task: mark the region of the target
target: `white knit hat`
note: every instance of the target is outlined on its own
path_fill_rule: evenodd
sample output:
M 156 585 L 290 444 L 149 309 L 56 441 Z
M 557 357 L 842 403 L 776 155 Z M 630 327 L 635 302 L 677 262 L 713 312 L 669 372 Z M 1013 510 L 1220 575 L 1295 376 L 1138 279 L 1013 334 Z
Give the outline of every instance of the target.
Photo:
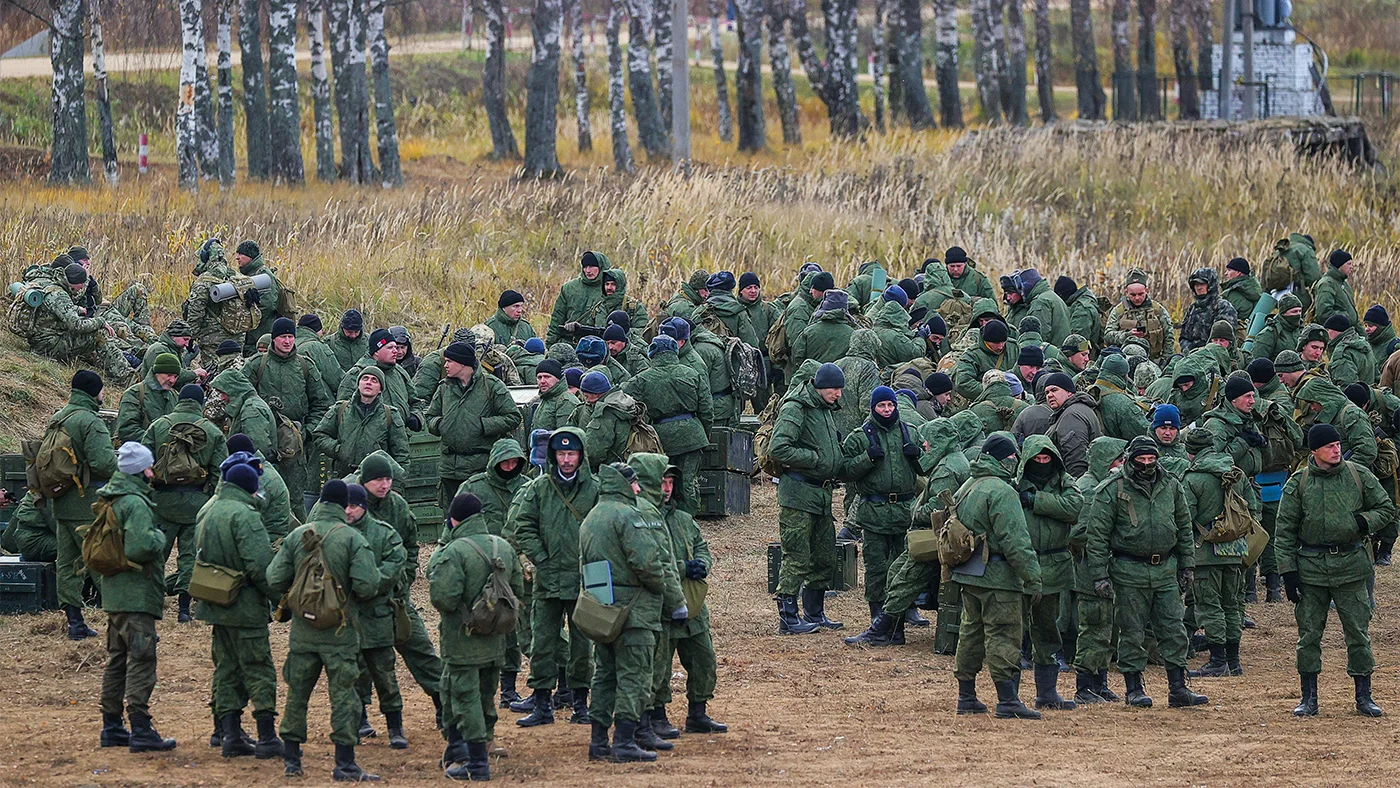
M 117 451 L 118 470 L 124 473 L 135 475 L 141 474 L 147 469 L 152 467 L 154 463 L 154 458 L 151 451 L 141 443 L 133 441 L 129 441 L 122 444 Z

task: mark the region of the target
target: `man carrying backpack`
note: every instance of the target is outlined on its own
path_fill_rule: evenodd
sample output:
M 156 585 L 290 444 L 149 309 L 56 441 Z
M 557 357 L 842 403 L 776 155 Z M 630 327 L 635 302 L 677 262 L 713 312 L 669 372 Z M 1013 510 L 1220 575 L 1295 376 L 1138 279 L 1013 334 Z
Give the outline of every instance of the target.
M 143 434 L 141 442 L 157 456 L 151 497 L 156 507 L 156 524 L 166 536 L 165 559 L 179 540 L 178 572 L 167 585 L 178 597 L 178 622 L 187 623 L 193 620 L 188 589 L 196 558 L 195 527 L 199 510 L 210 500 L 220 476 L 220 465 L 228 455 L 223 435 L 215 425 L 203 417 L 204 392 L 198 385 L 188 384 L 180 391 L 179 400 L 171 413 L 156 420 Z
M 368 353 L 347 369 L 340 381 L 338 389 L 330 393 L 338 400 L 352 400 L 365 371 L 371 368 L 377 369 L 381 374 L 381 388 L 383 400 L 397 411 L 406 426 L 415 431 L 421 427 L 420 419 L 413 411 L 413 405 L 420 399 L 430 399 L 437 384 L 443 377 L 439 368 L 438 374 L 432 374 L 430 369 L 419 377 L 428 381 L 423 387 L 415 386 L 415 380 L 399 362 L 401 348 L 387 329 L 377 329 L 369 335 Z M 433 365 L 420 365 L 420 371 Z
M 171 412 L 177 402 L 177 391 L 176 386 L 181 370 L 178 358 L 172 354 L 159 354 L 148 374 L 125 390 L 121 396 L 115 428 L 115 438 L 120 441 L 139 441 L 146 428 L 157 419 Z
M 386 720 L 391 749 L 405 749 L 409 746 L 403 731 L 402 714 L 403 702 L 395 672 L 395 613 L 390 599 L 401 582 L 406 562 L 406 553 L 398 533 L 390 526 L 367 514 L 367 493 L 361 484 L 348 484 L 347 489 L 346 519 L 348 524 L 365 537 L 374 556 L 379 578 L 375 593 L 369 598 L 361 600 L 359 621 L 361 666 L 357 687 L 361 705 L 360 729 L 368 725 L 368 711 L 372 689 L 378 693 L 381 712 Z
M 275 594 L 287 594 L 286 602 L 292 613 L 289 650 L 282 674 L 288 686 L 286 704 L 280 730 L 284 745 L 285 776 L 302 776 L 301 745 L 307 739 L 306 716 L 310 695 L 324 668 L 331 705 L 331 739 L 335 746 L 334 780 L 378 780 L 377 776 L 363 771 L 355 762 L 356 730 L 361 708 L 355 691 L 360 647 L 358 616 L 359 603 L 374 597 L 382 580 L 372 550 L 366 538 L 346 523 L 347 485 L 336 478 L 326 483 L 305 524 L 290 533 L 268 568 L 268 585 Z M 338 594 L 321 593 L 333 588 Z
M 67 617 L 69 639 L 77 640 L 98 635 L 85 622 L 81 613 L 83 580 L 81 540 L 76 530 L 92 522 L 92 504 L 97 501 L 97 491 L 118 470 L 108 429 L 98 413 L 101 406 L 102 378 L 91 370 L 81 370 L 73 375 L 68 403 L 49 420 L 34 467 L 57 522 L 57 572 L 58 599 Z
M 243 341 L 245 354 L 252 354 L 257 337 L 270 332 L 273 322 L 281 316 L 290 318 L 295 314 L 281 315 L 280 310 L 283 286 L 273 270 L 265 265 L 258 244 L 250 239 L 238 243 L 234 256 L 240 274 L 249 277 L 265 274 L 272 279 L 272 286 L 265 290 L 257 291 L 260 316 L 258 324 L 247 331 Z
M 99 745 L 106 747 L 127 745 L 131 753 L 174 750 L 177 741 L 163 738 L 153 727 L 149 710 L 150 698 L 156 682 L 156 620 L 163 617 L 162 557 L 166 539 L 153 521 L 149 482 L 152 476 L 153 454 L 140 443 L 126 442 L 117 451 L 116 472 L 96 494 L 98 501 L 92 509 L 98 516 L 86 538 L 94 562 L 102 553 L 103 562 L 92 569 L 100 573 L 103 607 L 108 615 L 107 662 L 102 681 L 101 704 L 103 726 Z M 129 733 L 122 725 L 123 699 L 131 728 Z
M 463 342 L 453 342 L 443 352 L 445 378 L 433 394 L 423 423 L 430 433 L 442 437 L 439 462 L 439 503 L 445 510 L 461 483 L 486 467 L 490 446 L 496 439 L 509 436 L 521 423 L 521 417 L 506 385 L 492 375 L 479 373 L 477 356 L 473 345 Z
M 708 446 L 714 411 L 707 380 L 692 368 L 679 362 L 677 342 L 672 337 L 660 335 L 651 341 L 648 353 L 652 366 L 641 372 L 625 385 L 626 392 L 647 406 L 648 414 L 656 428 L 662 447 L 672 463 L 681 469 L 681 487 L 677 491 L 677 503 L 692 515 L 698 507 L 698 475 L 702 452 Z
M 296 502 L 309 490 L 314 489 L 314 480 L 310 478 L 309 457 L 311 453 L 305 443 L 315 425 L 319 424 L 327 411 L 334 403 L 332 396 L 325 388 L 318 373 L 310 359 L 298 353 L 296 346 L 296 324 L 288 318 L 279 318 L 273 323 L 271 348 L 267 353 L 249 361 L 242 370 L 258 394 L 279 415 L 299 426 L 303 449 L 289 458 L 279 437 L 279 459 L 275 462 Z
M 514 627 L 513 619 L 523 614 L 518 602 L 523 594 L 523 575 L 513 547 L 506 540 L 488 533 L 486 521 L 480 516 L 481 500 L 469 493 L 455 496 L 448 510 L 446 543 L 434 553 L 428 568 L 430 599 L 440 613 L 440 639 L 444 661 L 443 682 L 443 734 L 447 744 L 441 763 L 450 779 L 489 780 L 488 750 L 497 718 L 495 695 L 505 648 L 505 638 Z M 510 616 L 500 616 L 509 607 Z M 489 615 L 494 606 L 497 616 Z
M 588 420 L 581 425 L 586 452 L 594 471 L 603 463 L 621 461 L 628 455 L 629 442 L 634 424 L 641 416 L 642 406 L 630 395 L 620 388 L 614 388 L 606 374 L 597 371 L 586 374 L 581 384 L 581 397 L 589 407 L 576 413 L 588 413 Z
M 242 582 L 234 599 L 226 605 L 200 599 L 195 607 L 196 618 L 212 626 L 211 654 L 214 666 L 211 689 L 213 711 L 221 734 L 221 754 L 225 757 L 255 755 L 259 760 L 282 756 L 282 744 L 275 731 L 277 676 L 269 645 L 269 603 L 279 598 L 268 584 L 266 571 L 273 558 L 269 537 L 259 514 L 260 469 L 231 457 L 222 473 L 223 482 L 211 503 L 200 511 L 195 538 L 201 561 L 241 575 Z M 250 748 L 245 741 L 240 718 L 250 702 L 257 728 L 257 742 Z
M 382 395 L 384 375 L 380 369 L 371 365 L 360 370 L 355 393 L 328 410 L 313 432 L 317 448 L 333 461 L 333 476 L 343 476 L 349 473 L 368 455 L 377 450 L 385 450 L 400 464 L 409 460 L 409 439 L 401 415 L 387 403 Z

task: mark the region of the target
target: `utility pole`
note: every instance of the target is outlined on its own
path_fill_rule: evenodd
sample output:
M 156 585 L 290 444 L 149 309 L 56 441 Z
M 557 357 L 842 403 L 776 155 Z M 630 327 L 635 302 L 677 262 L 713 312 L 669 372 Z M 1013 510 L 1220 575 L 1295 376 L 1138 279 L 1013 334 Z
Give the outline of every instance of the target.
M 1254 43 L 1255 0 L 1236 0 L 1245 4 L 1241 7 L 1243 52 L 1242 57 L 1243 104 L 1241 116 L 1244 120 L 1255 120 L 1257 116 L 1255 77 L 1253 62 Z
M 688 26 L 688 0 L 671 0 L 672 16 L 671 22 L 672 28 L 671 63 L 672 85 L 672 145 L 673 163 L 678 170 L 688 174 L 691 156 L 690 133 L 690 101 L 689 68 L 687 60 Z
M 1218 117 L 1225 121 L 1231 120 L 1232 112 L 1231 104 L 1233 80 L 1233 34 L 1238 0 L 1226 0 L 1222 30 L 1222 56 L 1218 95 Z

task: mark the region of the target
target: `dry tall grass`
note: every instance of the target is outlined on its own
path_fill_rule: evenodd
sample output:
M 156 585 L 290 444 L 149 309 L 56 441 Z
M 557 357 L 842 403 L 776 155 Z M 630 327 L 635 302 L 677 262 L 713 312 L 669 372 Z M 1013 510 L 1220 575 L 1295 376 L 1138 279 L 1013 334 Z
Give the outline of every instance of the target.
M 557 183 L 511 182 L 492 170 L 453 185 L 412 185 L 396 193 L 313 186 L 298 190 L 243 185 L 228 193 L 185 195 L 160 182 L 82 191 L 47 190 L 26 183 L 0 186 L 0 271 L 14 279 L 24 265 L 47 259 L 69 243 L 83 241 L 94 253 L 100 274 L 111 283 L 149 276 L 157 311 L 173 316 L 187 291 L 193 248 L 211 233 L 229 241 L 254 238 L 311 307 L 332 315 L 351 304 L 366 309 L 375 324 L 403 322 L 428 332 L 448 320 L 459 326 L 488 316 L 503 287 L 521 289 L 538 309 L 547 309 L 559 284 L 575 274 L 580 251 L 599 248 L 630 272 L 634 295 L 655 306 L 695 266 L 757 271 L 772 294 L 785 288 L 797 264 L 810 258 L 845 275 L 866 259 L 882 259 L 902 274 L 951 244 L 962 245 L 992 273 L 1030 266 L 1107 286 L 1132 265 L 1148 268 L 1167 303 L 1179 305 L 1187 270 L 1242 255 L 1258 263 L 1289 230 L 1313 233 L 1322 252 L 1344 245 L 1359 259 L 1358 290 L 1394 309 L 1393 281 L 1400 270 L 1400 190 L 1395 175 L 1359 171 L 1337 160 L 1299 158 L 1290 150 L 1130 131 L 1071 140 L 1044 133 L 987 132 L 962 141 L 950 134 L 891 134 L 861 146 L 819 145 L 789 165 L 777 167 L 703 166 L 690 179 L 656 169 L 627 180 L 596 169 Z M 1390 157 L 1400 144 L 1393 130 L 1377 142 Z

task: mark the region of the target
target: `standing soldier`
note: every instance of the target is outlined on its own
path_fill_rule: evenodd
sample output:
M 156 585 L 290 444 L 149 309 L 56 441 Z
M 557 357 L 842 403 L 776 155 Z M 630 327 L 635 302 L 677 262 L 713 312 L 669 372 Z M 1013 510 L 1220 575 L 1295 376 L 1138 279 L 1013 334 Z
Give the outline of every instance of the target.
M 223 757 L 254 755 L 260 760 L 282 756 L 282 746 L 275 729 L 277 675 L 269 647 L 269 604 L 278 597 L 267 583 L 266 572 L 274 554 L 258 512 L 259 471 L 247 463 L 233 463 L 223 473 L 223 482 L 212 502 L 201 511 L 196 531 L 200 560 L 241 574 L 244 582 L 234 600 L 227 606 L 199 600 L 194 611 L 198 619 L 212 626 L 211 654 L 214 666 L 211 688 L 213 710 L 220 727 Z M 242 711 L 251 701 L 258 738 L 252 748 L 245 743 L 241 723 Z
M 310 477 L 308 446 L 312 430 L 322 419 L 334 401 L 331 394 L 325 390 L 320 377 L 311 361 L 297 352 L 294 322 L 287 318 L 279 318 L 272 324 L 273 344 L 269 352 L 244 367 L 244 373 L 261 398 L 282 415 L 299 426 L 304 448 L 295 456 L 276 463 L 295 500 L 315 488 L 315 480 Z
M 699 373 L 679 361 L 677 344 L 672 337 L 661 335 L 652 340 L 647 353 L 652 365 L 625 385 L 625 392 L 644 404 L 661 440 L 662 448 L 672 463 L 681 469 L 681 487 L 677 492 L 677 503 L 692 515 L 699 505 L 698 478 L 701 455 L 708 445 L 714 414 L 708 383 Z
M 181 369 L 178 358 L 171 354 L 160 354 L 152 366 L 150 372 L 123 392 L 118 408 L 118 413 L 115 427 L 116 439 L 122 442 L 138 440 L 147 428 L 157 419 L 169 413 L 174 409 L 178 396 L 175 390 Z
M 786 347 L 781 349 L 785 352 L 785 364 L 784 377 L 790 380 L 802 362 L 794 355 L 794 346 L 798 337 L 809 324 L 817 307 L 823 302 L 826 291 L 835 288 L 834 277 L 828 272 L 818 270 L 799 275 L 800 281 L 793 297 L 784 310 L 782 320 Z M 778 348 L 769 348 L 773 352 L 777 352 Z
M 1104 434 L 1126 440 L 1147 433 L 1146 412 L 1139 399 L 1129 391 L 1127 379 L 1129 366 L 1127 358 L 1121 354 L 1112 354 L 1102 359 L 1098 376 L 1089 393 L 1097 401 Z
M 443 681 L 443 732 L 448 744 L 441 762 L 449 779 L 490 780 L 488 751 L 497 718 L 494 696 L 506 636 L 498 634 L 478 634 L 463 624 L 497 578 L 503 579 L 517 600 L 524 594 L 522 572 L 510 543 L 490 533 L 481 512 L 481 501 L 469 493 L 456 496 L 448 509 L 446 543 L 434 553 L 428 567 L 430 599 L 441 615 L 440 636 L 444 660 Z M 516 607 L 517 616 L 524 609 Z
M 831 363 L 847 355 L 852 334 L 855 329 L 850 317 L 849 296 L 845 291 L 833 289 L 825 293 L 819 306 L 813 313 L 811 322 L 797 334 L 792 346 L 792 357 L 796 367 L 809 358 L 822 363 Z
M 1247 323 L 1250 321 L 1257 302 L 1262 294 L 1262 288 L 1257 277 L 1252 274 L 1250 264 L 1245 258 L 1237 257 L 1230 260 L 1225 267 L 1225 281 L 1221 286 L 1221 295 L 1235 310 L 1238 319 Z
M 1073 476 L 1081 475 L 1088 469 L 1087 452 L 1090 443 L 1102 434 L 1101 423 L 1094 398 L 1085 392 L 1078 392 L 1072 380 L 1063 373 L 1052 373 L 1045 377 L 1046 403 L 1053 411 L 1048 432 L 1058 451 L 1067 473 Z
M 569 390 L 562 367 L 558 361 L 547 358 L 536 367 L 535 378 L 539 393 L 537 404 L 533 410 L 529 426 L 532 431 L 537 430 L 552 431 L 567 424 L 570 416 L 579 403 L 579 398 Z
M 1198 268 L 1188 277 L 1188 285 L 1192 291 L 1195 300 L 1188 307 L 1184 315 L 1179 337 L 1181 353 L 1185 354 L 1208 343 L 1211 338 L 1212 328 L 1217 321 L 1226 321 L 1232 330 L 1237 325 L 1237 315 L 1233 306 L 1220 296 L 1218 275 L 1212 268 Z
M 1023 594 L 1038 598 L 1041 593 L 1041 572 L 1013 482 L 1016 475 L 1017 449 L 1008 432 L 989 436 L 971 467 L 971 476 L 955 496 L 955 516 L 978 538 L 973 557 L 967 563 L 950 568 L 953 580 L 960 586 L 961 608 L 955 675 L 959 686 L 957 714 L 986 713 L 986 707 L 977 697 L 975 681 L 985 661 L 998 693 L 997 718 L 1039 719 L 1041 715 L 1023 704 L 1018 697 L 1020 645 L 1022 641 Z
M 340 382 L 339 390 L 331 392 L 337 400 L 348 400 L 353 397 L 363 371 L 371 367 L 378 369 L 382 376 L 382 386 L 385 401 L 398 412 L 404 423 L 410 429 L 416 431 L 421 425 L 418 417 L 413 411 L 412 406 L 421 390 L 424 399 L 430 399 L 436 384 L 443 378 L 440 374 L 432 379 L 432 385 L 423 390 L 415 386 L 413 379 L 399 361 L 400 346 L 387 329 L 376 329 L 369 337 L 368 353 L 347 369 Z
M 975 299 L 982 298 L 994 299 L 995 295 L 993 287 L 987 276 L 977 269 L 962 247 L 954 246 L 946 250 L 944 257 L 944 264 L 953 287 Z
M 555 300 L 546 336 L 546 343 L 550 345 L 561 340 L 568 341 L 575 339 L 574 332 L 567 328 L 568 323 L 586 323 L 597 318 L 604 302 L 603 274 L 612 267 L 607 257 L 600 252 L 585 251 L 580 259 L 580 275 L 564 284 Z
M 272 279 L 272 286 L 265 290 L 258 291 L 258 307 L 261 316 L 259 322 L 247 332 L 244 341 L 244 354 L 252 354 L 258 336 L 270 332 L 273 322 L 279 318 L 278 306 L 281 300 L 281 291 L 282 287 L 273 270 L 265 265 L 258 244 L 250 239 L 239 243 L 235 250 L 234 260 L 241 275 L 251 277 L 263 274 Z
M 1374 385 L 1378 379 L 1378 367 L 1371 347 L 1344 315 L 1334 314 L 1326 319 L 1324 326 L 1328 336 L 1327 353 L 1327 370 L 1334 383 L 1343 388 L 1353 383 L 1360 382 L 1368 386 Z
M 195 278 L 183 307 L 183 316 L 188 322 L 206 367 L 212 367 L 216 362 L 216 350 L 225 340 L 235 340 L 239 346 L 244 346 L 246 335 L 257 329 L 262 319 L 259 291 L 252 288 L 226 301 L 214 302 L 211 290 L 217 285 L 233 283 L 237 275 L 226 259 L 219 239 L 208 239 L 197 251 L 198 261 L 194 269 Z M 253 333 L 254 341 L 261 334 Z
M 1267 317 L 1264 326 L 1254 340 L 1248 354 L 1255 358 L 1264 358 L 1275 360 L 1281 351 L 1293 351 L 1298 346 L 1303 324 L 1303 306 L 1298 296 L 1292 293 L 1288 293 L 1279 298 L 1275 314 Z
M 1341 314 L 1347 317 L 1350 325 L 1358 325 L 1361 321 L 1356 308 L 1354 295 L 1348 279 L 1354 272 L 1355 263 L 1350 253 L 1338 248 L 1329 255 L 1327 269 L 1314 287 L 1312 293 L 1312 313 L 1317 321 L 1324 321 L 1333 314 Z
M 167 589 L 178 595 L 178 623 L 193 621 L 189 584 L 197 557 L 195 527 L 199 511 L 209 500 L 220 477 L 220 467 L 227 455 L 225 440 L 219 429 L 202 415 L 205 397 L 203 390 L 193 383 L 181 389 L 178 402 L 171 413 L 156 420 L 142 435 L 141 442 L 151 450 L 156 458 L 151 495 L 155 507 L 155 522 L 166 537 L 164 559 L 168 558 L 178 539 L 177 574 L 166 580 Z
M 307 740 L 306 717 L 309 698 L 324 668 L 331 708 L 331 739 L 335 746 L 334 780 L 354 781 L 378 780 L 377 776 L 363 771 L 355 762 L 356 726 L 360 706 L 355 687 L 358 675 L 359 635 L 358 604 L 375 596 L 381 580 L 373 553 L 365 537 L 346 523 L 347 485 L 341 480 L 333 479 L 324 484 L 317 504 L 312 509 L 305 524 L 290 533 L 267 570 L 268 584 L 274 594 L 286 594 L 306 562 L 317 552 L 326 573 L 341 590 L 340 600 L 344 626 L 320 630 L 304 617 L 293 614 L 283 677 L 288 684 L 286 703 L 280 731 L 284 746 L 285 776 L 303 776 L 301 745 Z
M 218 374 L 209 384 L 211 406 L 206 408 L 206 413 L 212 413 L 211 420 L 219 421 L 225 435 L 244 434 L 250 439 L 258 453 L 270 460 L 276 457 L 278 448 L 275 419 L 270 407 L 258 394 L 241 370 L 229 369 Z
M 378 577 L 375 592 L 359 600 L 359 668 L 356 686 L 361 705 L 360 725 L 362 732 L 368 725 L 368 706 L 371 699 L 371 689 L 378 693 L 380 710 L 386 719 L 390 748 L 407 749 L 408 743 L 403 731 L 402 714 L 403 702 L 395 671 L 393 593 L 402 581 L 406 559 L 403 543 L 395 529 L 367 513 L 367 494 L 362 484 L 347 484 L 345 513 L 347 523 L 364 537 L 373 555 Z
M 607 351 L 607 367 L 618 369 L 624 377 L 619 377 L 620 382 L 626 382 L 649 366 L 642 351 L 633 349 L 630 344 L 631 340 L 627 331 L 620 324 L 609 324 L 604 332 L 603 338 Z
M 572 624 L 573 610 L 581 587 L 578 528 L 585 515 L 597 503 L 599 484 L 589 469 L 582 434 L 575 428 L 565 427 L 555 431 L 549 441 L 545 474 L 529 482 L 515 497 L 507 520 L 507 537 L 527 561 L 526 572 L 535 572 L 529 685 L 534 696 L 511 706 L 512 710 L 530 712 L 516 723 L 524 728 L 554 723 L 551 689 L 557 682 L 571 692 L 575 717 L 584 718 L 588 715 L 587 694 L 591 676 L 590 641 Z M 567 643 L 560 634 L 566 621 L 569 630 Z
M 632 426 L 641 416 L 642 407 L 635 399 L 620 388 L 614 388 L 605 372 L 593 371 L 584 376 L 580 391 L 587 408 L 575 410 L 575 425 L 582 428 L 586 450 L 594 470 L 604 461 L 621 461 L 627 454 Z
M 1295 406 L 1293 399 L 1279 377 L 1273 362 L 1263 357 L 1251 360 L 1247 369 L 1257 393 L 1255 412 L 1267 440 L 1262 452 L 1261 472 L 1254 481 L 1259 484 L 1262 507 L 1261 525 L 1271 537 L 1258 561 L 1258 571 L 1263 575 L 1266 585 L 1266 603 L 1282 602 L 1282 588 L 1275 555 L 1274 535 L 1276 519 L 1283 486 L 1292 470 L 1296 455 L 1304 448 L 1304 434 L 1294 418 Z
M 1144 691 L 1141 673 L 1148 659 L 1143 637 L 1148 626 L 1156 637 L 1165 664 L 1170 688 L 1169 707 L 1202 706 L 1208 699 L 1191 691 L 1186 685 L 1187 639 L 1183 623 L 1184 610 L 1182 597 L 1194 580 L 1194 547 L 1190 508 L 1180 482 L 1157 466 L 1158 451 L 1153 440 L 1141 436 L 1129 442 L 1125 466 L 1099 484 L 1084 515 L 1089 572 L 1094 578 L 1094 594 L 1115 601 L 1115 620 L 1118 630 L 1118 669 L 1125 677 L 1127 705 L 1150 708 L 1152 700 Z
M 1133 268 L 1127 275 L 1123 291 L 1125 297 L 1111 309 L 1104 323 L 1104 345 L 1123 346 L 1131 336 L 1147 340 L 1150 359 L 1162 367 L 1171 355 L 1176 344 L 1173 324 L 1170 315 L 1164 307 L 1150 298 L 1148 288 L 1148 276 L 1142 269 Z
M 99 518 L 111 517 L 120 529 L 125 557 L 131 568 L 100 579 L 103 609 L 108 615 L 107 662 L 102 681 L 101 702 L 103 730 L 99 741 L 103 747 L 127 745 L 131 753 L 172 750 L 177 741 L 161 737 L 152 724 L 149 703 L 157 678 L 157 642 L 155 621 L 163 617 L 164 590 L 161 557 L 165 548 L 165 538 L 153 522 L 149 483 L 154 459 L 149 449 L 137 442 L 126 442 L 117 450 L 116 472 L 96 494 L 98 501 L 93 507 Z M 131 732 L 122 727 L 123 698 Z
M 505 384 L 489 374 L 478 374 L 476 353 L 473 345 L 454 341 L 443 352 L 445 379 L 435 390 L 427 412 L 425 425 L 429 432 L 442 438 L 439 465 L 439 503 L 445 510 L 462 482 L 486 468 L 490 445 L 496 439 L 510 435 L 520 425 L 521 417 Z
M 607 759 L 617 763 L 655 760 L 657 754 L 638 745 L 638 730 L 652 695 L 652 669 L 658 631 L 668 622 L 684 622 L 689 615 L 672 561 L 665 523 L 648 517 L 638 507 L 636 482 L 626 480 L 620 464 L 600 467 L 598 500 L 579 526 L 578 558 L 581 565 L 606 561 L 610 573 L 615 605 L 625 605 L 627 618 L 621 633 L 612 643 L 596 643 L 591 705 L 587 709 L 592 728 L 589 750 L 589 760 Z M 608 750 L 608 728 L 614 728 L 612 747 Z M 574 593 L 590 593 L 576 587 Z
M 259 511 L 263 525 L 275 547 L 280 545 L 281 541 L 292 529 L 292 517 L 290 496 L 285 484 L 273 465 L 254 446 L 250 438 L 246 434 L 236 433 L 229 436 L 226 443 L 229 456 L 242 452 L 251 457 L 246 462 L 259 471 Z
M 1009 276 L 1002 277 L 1003 300 L 1007 303 L 1007 323 L 1019 326 L 1022 319 L 1028 316 L 1036 317 L 1041 325 L 1045 341 L 1058 346 L 1070 333 L 1068 310 L 1064 302 L 1037 270 L 1031 268 L 1014 272 Z
M 766 373 L 762 378 L 765 383 L 754 396 L 752 404 L 754 414 L 761 414 L 766 407 L 774 385 L 774 370 L 769 358 L 769 352 L 766 341 L 771 326 L 779 319 L 780 311 L 774 302 L 762 300 L 761 284 L 758 276 L 751 272 L 745 272 L 740 275 L 738 282 L 738 299 L 747 312 L 759 344 L 756 346 L 763 356 Z
M 703 304 L 708 296 L 707 284 L 711 276 L 708 271 L 700 269 L 693 272 L 685 283 L 681 285 L 680 289 L 662 308 L 662 314 L 666 317 L 682 317 L 693 322 L 696 308 Z
M 1107 686 L 1107 670 L 1112 656 L 1113 600 L 1095 594 L 1095 580 L 1089 568 L 1086 549 L 1088 520 L 1082 509 L 1070 533 L 1070 541 L 1074 564 L 1075 617 L 1078 622 L 1074 653 L 1074 665 L 1076 673 L 1076 704 L 1083 705 L 1104 702 L 1116 702 L 1121 699 Z M 1091 501 L 1098 484 L 1122 467 L 1127 441 L 1103 435 L 1092 442 L 1088 452 L 1088 469 L 1075 485 L 1085 501 Z
M 495 344 L 510 346 L 517 340 L 523 342 L 537 337 L 533 327 L 523 316 L 526 308 L 525 299 L 521 293 L 507 289 L 499 296 L 497 312 L 484 323 L 492 330 Z
M 319 373 L 323 384 L 327 392 L 333 395 L 338 391 L 344 372 L 331 348 L 321 338 L 322 322 L 318 315 L 309 313 L 302 316 L 297 320 L 296 341 L 299 352 L 311 360 Z
M 1303 698 L 1292 714 L 1299 716 L 1318 715 L 1317 677 L 1321 670 L 1321 641 L 1330 607 L 1336 606 L 1348 652 L 1347 671 L 1354 678 L 1356 710 L 1369 718 L 1383 715 L 1371 697 L 1371 678 L 1375 665 L 1368 632 L 1372 610 L 1368 600 L 1367 583 L 1373 573 L 1366 545 L 1368 535 L 1386 527 L 1396 518 L 1395 506 L 1371 472 L 1362 464 L 1343 459 L 1342 434 L 1330 424 L 1316 424 L 1308 432 L 1308 447 L 1311 453 L 1307 466 L 1288 480 L 1279 507 L 1275 552 L 1289 601 L 1294 603 L 1298 628 L 1297 663 Z
M 1007 325 L 1000 319 L 992 319 L 985 323 L 977 333 L 977 345 L 964 351 L 958 359 L 953 375 L 955 390 L 969 402 L 975 401 L 981 394 L 983 377 L 989 370 L 1014 371 L 1020 356 L 1019 343 L 1009 339 Z
M 347 309 L 341 318 L 337 332 L 326 341 L 342 370 L 347 370 L 368 353 L 368 339 L 363 332 L 363 317 L 357 309 Z
M 705 322 L 712 332 L 719 334 L 718 325 L 723 325 L 726 335 L 736 337 L 751 347 L 759 347 L 764 338 L 758 336 L 747 309 L 735 296 L 736 279 L 733 273 L 728 271 L 719 271 L 710 276 L 707 282 L 707 295 L 704 304 L 695 310 L 691 319 L 693 323 Z
M 1372 350 L 1374 365 L 1378 373 L 1390 356 L 1392 345 L 1396 337 L 1396 332 L 1385 308 L 1376 303 L 1364 312 L 1362 327 L 1368 344 Z
M 346 475 L 369 454 L 377 450 L 384 450 L 401 464 L 409 462 L 409 439 L 400 414 L 386 402 L 382 395 L 384 374 L 377 366 L 367 366 L 360 370 L 356 393 L 351 400 L 343 400 L 327 411 L 313 432 L 317 448 L 333 462 L 332 474 L 337 477 Z
M 1080 287 L 1075 280 L 1067 276 L 1060 276 L 1055 280 L 1054 291 L 1066 305 L 1068 313 L 1068 333 L 1062 344 L 1069 342 L 1069 335 L 1077 335 L 1095 348 L 1103 347 L 1103 325 L 1097 297 L 1087 286 Z

